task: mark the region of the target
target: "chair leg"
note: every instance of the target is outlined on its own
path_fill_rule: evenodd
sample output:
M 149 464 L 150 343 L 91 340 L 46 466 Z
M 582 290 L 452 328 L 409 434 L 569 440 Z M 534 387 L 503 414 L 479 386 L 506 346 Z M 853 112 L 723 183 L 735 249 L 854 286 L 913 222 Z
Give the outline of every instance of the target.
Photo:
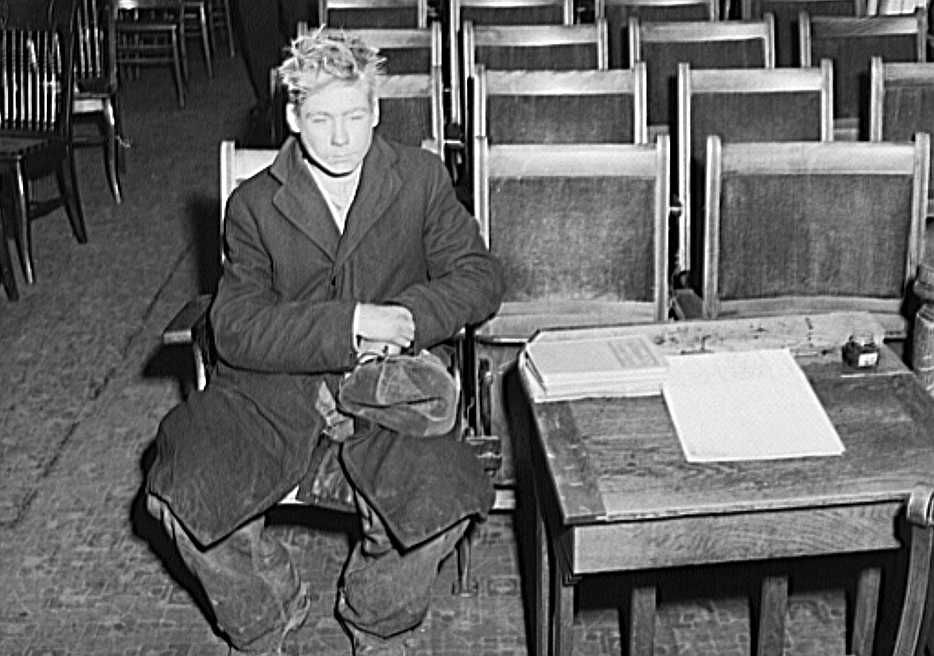
M 15 180 L 14 199 L 14 235 L 26 284 L 34 284 L 35 280 L 34 276 L 31 243 L 31 232 L 29 216 L 28 185 L 21 163 L 16 162 L 14 176 Z
M 87 243 L 87 234 L 80 197 L 75 165 L 74 150 L 69 147 L 65 160 L 61 162 L 56 171 L 56 177 L 58 182 L 59 190 L 74 235 L 77 242 L 82 244 Z
M 225 27 L 226 31 L 229 56 L 232 58 L 236 56 L 231 9 L 229 0 L 220 0 L 223 6 Z
M 199 5 L 199 19 L 203 52 L 204 56 L 207 73 L 209 78 L 214 78 L 212 58 L 212 53 L 213 47 L 211 41 L 208 22 L 207 10 L 205 2 Z
M 185 32 L 184 19 L 179 29 L 177 41 L 177 47 L 181 64 L 182 78 L 187 85 L 189 78 L 189 72 L 187 52 L 187 36 Z
M 183 71 L 183 57 L 179 45 L 180 40 L 177 33 L 173 31 L 172 38 L 173 62 L 174 76 L 176 84 L 178 103 L 180 108 L 185 108 L 185 77 Z
M 117 162 L 118 155 L 117 132 L 115 111 L 112 102 L 108 99 L 103 102 L 104 138 L 104 149 L 105 165 L 109 183 L 114 197 L 117 204 L 122 201 Z
M 0 281 L 5 290 L 7 296 L 10 301 L 15 301 L 19 300 L 19 294 L 16 281 L 11 257 L 9 251 L 6 235 L 3 224 L 3 217 L 0 215 Z
M 478 582 L 473 578 L 471 568 L 471 557 L 474 526 L 471 526 L 459 541 L 456 547 L 458 577 L 453 586 L 452 593 L 464 597 L 471 597 L 476 595 L 478 591 Z

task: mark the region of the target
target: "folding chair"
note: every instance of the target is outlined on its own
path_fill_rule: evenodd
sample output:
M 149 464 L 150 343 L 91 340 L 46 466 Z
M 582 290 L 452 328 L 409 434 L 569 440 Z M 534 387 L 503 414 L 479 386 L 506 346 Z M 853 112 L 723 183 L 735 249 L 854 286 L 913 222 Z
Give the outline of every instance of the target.
M 832 142 L 722 143 L 717 135 L 707 137 L 706 206 L 704 226 L 703 302 L 705 317 L 715 317 L 846 310 L 876 312 L 890 339 L 903 339 L 907 333 L 907 316 L 903 316 L 906 293 L 922 256 L 930 155 L 930 137 L 920 132 L 913 143 Z
M 918 132 L 934 133 L 934 63 L 885 62 L 879 57 L 873 57 L 870 66 L 870 114 L 869 137 L 871 141 L 908 141 Z M 934 186 L 929 185 L 927 217 L 934 216 Z
M 924 62 L 926 57 L 927 13 L 923 9 L 910 16 L 839 17 L 801 15 L 799 19 L 801 48 L 800 57 L 803 66 L 812 66 L 811 62 L 819 58 L 828 58 L 833 61 L 835 76 L 834 109 L 838 138 L 854 139 L 867 133 L 869 98 L 869 69 L 871 56 L 879 56 L 887 61 Z
M 684 61 L 697 68 L 774 68 L 774 20 L 768 15 L 757 21 L 708 21 L 643 23 L 638 18 L 629 18 L 629 30 L 630 62 L 645 61 L 647 70 L 648 98 L 648 120 L 651 138 L 652 131 L 673 129 L 673 122 L 676 116 L 675 95 L 677 64 Z
M 775 23 L 775 36 L 776 66 L 781 67 L 802 66 L 800 59 L 799 28 L 799 17 L 802 11 L 806 12 L 811 16 L 862 16 L 866 14 L 866 0 L 741 0 L 741 17 L 745 20 L 756 20 L 768 13 L 773 15 Z
M 702 216 L 704 204 L 703 179 L 706 139 L 711 134 L 719 135 L 723 142 L 778 141 L 830 141 L 833 137 L 832 90 L 832 66 L 829 60 L 822 60 L 819 68 L 719 69 L 695 69 L 685 62 L 678 65 L 678 197 L 681 202 L 679 229 L 679 270 L 690 270 L 692 260 L 699 260 L 700 253 L 690 251 L 690 244 L 699 244 L 688 232 L 693 223 L 693 216 Z
M 631 16 L 647 22 L 684 21 L 715 21 L 719 19 L 719 0 L 595 0 L 595 19 L 605 18 L 608 25 L 609 51 L 609 64 L 611 68 L 624 68 L 629 65 L 628 22 Z
M 472 135 L 487 136 L 492 145 L 520 143 L 647 143 L 645 65 L 640 61 L 632 69 L 560 71 L 488 71 L 482 66 L 477 66 L 472 116 L 473 124 Z

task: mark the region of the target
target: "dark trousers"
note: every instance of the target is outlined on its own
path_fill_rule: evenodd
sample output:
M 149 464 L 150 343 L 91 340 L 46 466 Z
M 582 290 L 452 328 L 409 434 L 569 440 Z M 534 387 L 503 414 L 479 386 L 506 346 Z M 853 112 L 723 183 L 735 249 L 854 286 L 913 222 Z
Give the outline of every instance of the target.
M 195 544 L 168 506 L 154 495 L 148 495 L 147 506 L 174 541 L 184 562 L 201 583 L 211 603 L 217 624 L 235 648 L 247 651 L 258 651 L 281 647 L 285 635 L 303 622 L 308 611 L 308 588 L 301 581 L 288 552 L 282 544 L 264 532 L 264 517 L 257 518 L 240 527 L 227 537 L 205 549 Z M 465 519 L 431 539 L 403 553 L 395 547 L 378 516 L 361 496 L 356 496 L 364 537 L 353 549 L 344 568 L 337 612 L 348 631 L 357 636 L 362 632 L 382 640 L 416 627 L 423 620 L 428 608 L 430 592 L 441 562 L 452 550 L 470 522 Z
M 265 107 L 270 104 L 270 70 L 282 62 L 284 48 L 294 36 L 297 22 L 304 21 L 314 27 L 318 22 L 318 9 L 316 0 L 237 0 L 237 12 L 240 29 L 240 39 L 249 77 L 258 105 Z

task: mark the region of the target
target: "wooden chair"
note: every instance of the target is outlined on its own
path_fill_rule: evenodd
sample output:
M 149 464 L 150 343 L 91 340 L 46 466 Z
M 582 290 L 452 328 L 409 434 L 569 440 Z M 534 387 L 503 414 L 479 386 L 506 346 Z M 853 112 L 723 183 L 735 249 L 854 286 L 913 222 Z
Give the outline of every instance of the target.
M 170 66 L 175 81 L 178 105 L 183 108 L 185 104 L 185 88 L 188 75 L 185 30 L 184 0 L 116 0 L 118 11 L 116 23 L 117 41 L 117 65 L 128 70 L 135 70 L 141 66 Z
M 922 257 L 930 155 L 930 137 L 920 132 L 913 143 L 828 142 L 724 143 L 715 134 L 707 137 L 706 208 L 704 224 L 703 309 L 707 318 L 851 309 L 876 312 L 890 339 L 903 339 L 907 333 L 905 311 L 906 292 Z
M 379 97 L 380 119 L 377 132 L 390 139 L 410 145 L 426 148 L 444 159 L 444 138 L 443 91 L 442 75 L 440 67 L 434 67 L 429 74 L 389 75 L 380 80 L 378 93 Z
M 452 98 L 460 98 L 460 115 L 465 115 L 471 103 L 470 95 L 471 76 L 477 65 L 481 64 L 488 70 L 569 70 L 606 69 L 608 65 L 606 22 L 601 20 L 594 24 L 578 25 L 475 25 L 469 21 L 464 24 L 462 31 L 462 58 L 459 68 L 461 79 L 457 88 L 467 90 L 467 96 L 459 96 L 460 91 L 452 88 Z
M 647 22 L 684 21 L 715 21 L 719 19 L 719 0 L 595 0 L 595 19 L 603 18 L 607 21 L 609 45 L 609 64 L 611 68 L 626 68 L 629 64 L 628 21 L 631 16 Z
M 574 22 L 574 0 L 445 0 L 442 4 L 442 21 L 447 27 L 447 59 L 444 66 L 448 75 L 447 84 L 450 89 L 450 116 L 455 125 L 464 128 L 465 112 L 467 107 L 463 82 L 472 70 L 463 68 L 462 55 L 463 38 L 461 33 L 464 24 L 469 21 L 475 25 L 570 25 Z
M 879 57 L 873 57 L 870 66 L 870 112 L 869 137 L 871 141 L 908 141 L 918 132 L 934 133 L 934 63 L 885 62 Z M 929 184 L 927 217 L 934 216 L 934 185 Z
M 35 279 L 32 252 L 31 221 L 59 207 L 65 207 L 73 233 L 80 244 L 88 240 L 79 196 L 71 136 L 71 118 L 74 74 L 73 63 L 73 15 L 68 23 L 45 30 L 8 28 L 0 31 L 0 87 L 4 90 L 0 107 L 0 184 L 11 234 L 15 238 L 25 279 L 30 285 Z M 59 195 L 51 200 L 31 201 L 30 181 L 55 173 Z
M 476 215 L 489 248 L 503 263 L 507 285 L 505 301 L 499 313 L 467 336 L 467 360 L 473 371 L 464 379 L 470 393 L 471 423 L 477 436 L 495 436 L 499 441 L 503 461 L 494 479 L 497 494 L 496 509 L 509 509 L 514 505 L 516 480 L 527 475 L 526 450 L 519 442 L 527 432 L 512 428 L 519 419 L 508 411 L 512 394 L 519 393 L 515 373 L 516 355 L 539 328 L 661 321 L 668 316 L 668 291 L 666 280 L 669 201 L 669 137 L 662 134 L 654 144 L 540 144 L 490 145 L 486 137 L 476 137 L 474 168 L 474 202 Z M 471 588 L 469 569 L 462 569 L 462 588 Z
M 662 22 L 644 23 L 634 17 L 629 20 L 629 62 L 645 61 L 647 70 L 648 98 L 648 120 L 651 138 L 652 131 L 673 129 L 676 115 L 675 94 L 677 66 L 681 61 L 697 68 L 774 68 L 774 20 L 768 15 L 757 21 L 720 21 Z
M 540 71 L 523 70 L 509 71 L 488 71 L 479 65 L 475 74 L 475 92 L 472 112 L 472 135 L 486 136 L 492 145 L 526 143 L 647 143 L 645 65 L 640 61 L 632 69 L 620 70 Z
M 232 12 L 230 4 L 230 0 L 208 0 L 209 27 L 212 34 L 212 42 L 216 44 L 216 38 L 214 34 L 219 31 L 223 36 L 226 42 L 228 53 L 231 58 L 236 54 Z
M 828 58 L 833 61 L 835 76 L 834 109 L 838 138 L 854 139 L 868 132 L 869 82 L 869 69 L 871 56 L 881 56 L 885 61 L 925 62 L 926 56 L 927 12 L 920 10 L 910 16 L 845 17 L 801 15 L 799 19 L 801 51 L 800 55 L 803 66 L 812 66 L 811 62 L 821 58 Z
M 427 29 L 429 22 L 428 0 L 318 0 L 319 24 L 334 28 L 360 29 L 365 28 L 407 28 Z
M 807 12 L 810 16 L 827 15 L 856 17 L 866 15 L 866 0 L 741 0 L 741 17 L 745 20 L 756 20 L 768 13 L 773 15 L 775 23 L 775 35 L 776 65 L 780 67 L 802 66 L 800 59 L 799 28 L 799 17 L 802 11 Z
M 678 155 L 677 160 L 678 194 L 681 204 L 679 227 L 679 270 L 690 270 L 692 261 L 702 254 L 691 251 L 692 241 L 689 232 L 694 216 L 702 216 L 704 204 L 704 165 L 707 135 L 718 134 L 723 142 L 776 141 L 830 141 L 833 137 L 832 90 L 832 66 L 829 60 L 822 60 L 819 68 L 719 69 L 693 69 L 687 62 L 678 65 Z
M 79 0 L 76 17 L 75 87 L 72 118 L 77 119 L 88 117 L 96 120 L 100 134 L 98 138 L 72 135 L 74 147 L 98 146 L 102 148 L 106 175 L 114 198 L 119 203 L 122 199 L 120 185 L 118 159 L 120 154 L 118 86 L 116 55 L 116 5 L 109 0 Z
M 184 0 L 184 39 L 199 39 L 206 70 L 209 78 L 213 78 L 213 44 L 212 31 L 210 25 L 210 10 L 208 4 L 209 0 Z

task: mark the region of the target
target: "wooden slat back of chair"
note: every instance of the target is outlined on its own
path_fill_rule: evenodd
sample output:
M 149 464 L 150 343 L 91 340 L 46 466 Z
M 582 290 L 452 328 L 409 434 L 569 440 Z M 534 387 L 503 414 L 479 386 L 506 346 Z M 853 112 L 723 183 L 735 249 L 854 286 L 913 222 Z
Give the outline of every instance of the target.
M 443 136 L 444 128 L 442 71 L 436 67 L 428 74 L 391 75 L 380 79 L 378 92 L 380 111 L 380 121 L 376 131 L 386 137 L 407 145 L 420 146 L 432 143 L 431 150 L 443 158 Z
M 278 152 L 277 149 L 237 148 L 235 141 L 221 141 L 219 152 L 220 173 L 219 178 L 219 192 L 220 206 L 219 223 L 221 251 L 220 256 L 221 262 L 227 260 L 224 247 L 224 225 L 228 200 L 234 189 L 241 183 L 272 164 Z
M 7 28 L 0 31 L 0 85 L 2 89 L 2 104 L 0 108 L 0 131 L 4 132 L 64 135 L 67 131 L 68 103 L 71 97 L 67 84 L 68 77 L 63 74 L 64 54 L 59 34 L 53 31 L 26 29 Z
M 608 69 L 607 34 L 605 21 L 600 20 L 593 24 L 569 25 L 516 25 L 504 26 L 478 25 L 468 22 L 463 25 L 463 70 L 471 73 L 476 65 L 482 64 L 489 70 L 567 70 Z
M 90 83 L 103 84 L 110 89 L 115 89 L 117 84 L 115 27 L 116 5 L 109 0 L 80 0 L 77 5 L 76 20 L 76 33 L 77 43 L 75 59 L 75 80 L 79 88 Z
M 493 145 L 512 143 L 647 143 L 645 65 L 640 61 L 631 69 L 556 71 L 487 71 L 482 65 L 476 68 L 472 135 L 487 136 Z
M 666 276 L 669 197 L 669 152 L 667 135 L 662 135 L 656 144 L 535 144 L 490 146 L 485 137 L 476 137 L 474 164 L 474 210 L 489 248 L 503 262 L 507 282 L 506 301 L 500 314 L 487 325 L 488 330 L 498 334 L 501 329 L 523 340 L 545 325 L 665 320 L 668 308 Z
M 715 135 L 707 138 L 706 203 L 704 230 L 703 294 L 705 315 L 712 318 L 722 315 L 851 309 L 878 312 L 891 336 L 904 336 L 905 322 L 899 315 L 910 282 L 922 257 L 930 152 L 930 136 L 921 132 L 912 143 L 830 142 L 724 143 Z
M 609 54 L 610 68 L 626 68 L 629 64 L 628 20 L 631 16 L 647 22 L 684 21 L 715 21 L 719 19 L 719 0 L 596 0 L 595 5 L 595 18 L 605 18 L 608 26 Z
M 359 38 L 366 44 L 379 50 L 380 54 L 386 58 L 384 69 L 387 74 L 427 73 L 434 67 L 442 68 L 443 62 L 442 29 L 440 23 L 434 22 L 427 28 L 398 28 L 374 29 L 366 28 L 341 30 L 347 34 Z M 304 23 L 299 23 L 298 36 L 308 36 L 317 28 L 310 28 Z
M 934 133 L 934 63 L 883 62 L 882 58 L 873 56 L 870 67 L 870 108 L 869 137 L 871 141 L 908 141 L 918 132 Z M 934 194 L 934 179 L 929 183 L 929 195 Z M 928 215 L 932 215 L 932 203 L 929 199 Z M 934 161 L 931 174 L 934 178 Z
M 808 68 L 728 69 L 695 69 L 686 63 L 678 64 L 678 195 L 682 205 L 678 236 L 680 269 L 688 270 L 701 253 L 691 251 L 703 243 L 690 238 L 695 216 L 699 220 L 703 215 L 704 166 L 707 135 L 718 134 L 723 142 L 780 141 L 829 141 L 833 139 L 832 63 L 828 60 L 822 60 L 819 67 Z
M 776 65 L 780 67 L 801 66 L 799 36 L 799 17 L 802 10 L 813 16 L 863 16 L 866 12 L 866 0 L 741 0 L 741 17 L 746 20 L 757 20 L 767 13 L 772 13 L 775 21 L 775 33 Z
M 804 12 L 799 18 L 801 51 L 800 56 L 804 66 L 809 66 L 816 58 L 829 58 L 834 62 L 835 82 L 835 118 L 866 118 L 864 108 L 869 107 L 869 69 L 872 56 L 880 56 L 886 61 L 921 62 L 926 61 L 927 14 L 926 10 L 917 10 L 914 15 L 902 16 L 842 17 L 826 16 L 810 16 Z
M 318 4 L 319 12 L 319 24 L 334 28 L 358 29 L 363 28 L 415 28 L 424 29 L 428 27 L 428 0 L 320 0 Z
M 774 21 L 771 15 L 767 15 L 761 20 L 745 21 L 642 22 L 634 17 L 629 20 L 628 30 L 631 62 L 646 61 L 649 92 L 648 105 L 648 125 L 666 125 L 674 129 L 677 65 L 684 61 L 697 68 L 738 68 L 749 67 L 774 68 Z

